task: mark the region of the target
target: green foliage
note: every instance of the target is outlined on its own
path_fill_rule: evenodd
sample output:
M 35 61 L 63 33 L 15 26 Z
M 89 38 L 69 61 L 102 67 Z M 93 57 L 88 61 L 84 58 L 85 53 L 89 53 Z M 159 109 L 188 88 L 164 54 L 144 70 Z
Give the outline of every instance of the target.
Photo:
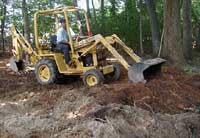
M 200 17 L 200 1 L 198 0 L 193 0 L 192 3 L 192 18 L 193 32 L 193 36 L 195 40 L 199 42 L 200 40 L 200 32 L 199 34 L 200 26 L 200 21 L 199 23 Z
M 105 31 L 103 35 L 108 35 L 115 34 L 119 35 L 122 40 L 129 46 L 135 49 L 139 49 L 139 26 L 140 12 L 142 16 L 143 44 L 145 49 L 151 49 L 151 31 L 149 17 L 146 9 L 145 0 L 105 0 Z M 38 1 L 32 0 L 26 0 L 28 8 L 29 21 L 30 25 L 29 26 L 33 37 L 33 19 L 35 11 L 45 9 L 53 8 L 57 6 L 72 6 L 74 1 L 75 0 L 36 0 Z M 6 20 L 6 24 L 5 28 L 8 30 L 11 23 L 15 24 L 22 33 L 23 31 L 23 19 L 21 11 L 21 5 L 22 0 L 9 1 L 7 6 L 9 8 Z M 200 32 L 199 34 L 200 26 L 200 21 L 199 23 L 200 15 L 200 0 L 192 0 L 192 12 L 193 34 L 194 38 L 200 39 Z M 99 3 L 98 9 L 96 9 L 97 19 L 97 24 L 95 23 L 93 11 L 92 6 L 90 6 L 90 11 L 92 16 L 91 21 L 93 34 L 96 34 L 102 31 L 100 27 L 102 23 L 101 22 L 101 12 L 100 1 L 102 0 L 97 0 Z M 163 0 L 155 0 L 156 6 L 156 10 L 158 18 L 160 30 L 161 32 L 163 29 Z M 40 24 L 44 29 L 44 26 L 47 30 L 51 30 L 50 19 L 45 20 L 45 25 L 41 18 L 39 25 Z M 2 12 L 3 7 L 0 11 L 0 19 L 3 19 Z M 2 8 L 3 1 L 0 0 L 0 4 Z M 39 29 L 41 34 L 43 30 Z M 141 1 L 141 6 L 140 4 Z

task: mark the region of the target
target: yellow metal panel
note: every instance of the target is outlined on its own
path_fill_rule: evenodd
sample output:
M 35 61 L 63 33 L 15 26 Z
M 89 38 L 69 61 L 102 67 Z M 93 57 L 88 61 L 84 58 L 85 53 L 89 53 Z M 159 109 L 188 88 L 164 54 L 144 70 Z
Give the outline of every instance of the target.
M 98 65 L 97 57 L 96 53 L 93 53 L 92 55 L 93 59 L 93 63 L 95 67 Z
M 113 72 L 114 70 L 113 65 L 109 65 L 105 66 L 102 68 L 103 74 L 108 74 Z
M 59 53 L 55 53 L 54 56 L 58 69 L 60 73 L 62 73 L 66 71 L 68 69 L 64 60 L 63 54 Z
M 77 60 L 74 60 L 74 65 L 77 65 L 75 66 L 70 67 L 65 63 L 64 56 L 62 53 L 57 53 L 55 54 L 54 55 L 54 56 L 58 69 L 61 74 L 70 75 L 82 75 L 84 71 L 84 70 L 81 63 Z
M 110 44 L 114 44 L 115 42 L 112 36 L 107 37 L 105 38 L 108 43 Z

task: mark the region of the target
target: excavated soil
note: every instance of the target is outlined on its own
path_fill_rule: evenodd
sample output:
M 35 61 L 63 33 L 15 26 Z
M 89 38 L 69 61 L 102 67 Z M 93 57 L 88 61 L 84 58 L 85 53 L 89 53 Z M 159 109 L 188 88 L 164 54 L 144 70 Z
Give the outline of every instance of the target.
M 163 67 L 162 74 L 163 75 L 157 76 L 145 84 L 134 84 L 130 82 L 125 78 L 120 80 L 121 81 L 114 82 L 110 84 L 106 84 L 102 86 L 98 86 L 97 93 L 96 97 L 99 103 L 103 105 L 111 103 L 118 103 L 136 106 L 138 106 L 144 109 L 156 112 L 169 113 L 179 113 L 183 111 L 189 110 L 199 104 L 200 100 L 200 74 L 186 75 L 180 70 L 176 68 L 168 67 Z M 125 72 L 123 76 L 127 76 Z
M 92 95 L 100 105 L 106 105 L 112 103 L 117 103 L 127 105 L 139 106 L 139 107 L 156 112 L 171 113 L 179 113 L 180 111 L 189 110 L 194 107 L 200 103 L 200 74 L 186 75 L 183 71 L 176 68 L 170 67 L 163 67 L 162 71 L 162 75 L 156 76 L 147 83 L 145 84 L 134 84 L 128 80 L 126 70 L 122 70 L 122 76 L 120 80 L 115 82 L 107 82 L 104 84 L 90 89 L 84 87 L 81 79 L 69 77 L 63 78 L 56 84 L 46 86 L 42 86 L 37 83 L 32 70 L 25 74 L 17 74 L 11 71 L 6 65 L 9 61 L 9 56 L 1 58 L 0 65 L 0 92 L 1 96 L 0 99 L 16 100 L 19 97 L 25 93 L 33 92 L 37 93 L 41 93 L 42 96 L 45 96 L 45 92 L 47 95 L 49 90 L 61 90 L 66 88 L 71 89 L 77 89 L 81 88 L 85 89 L 83 93 L 85 94 Z
M 87 138 L 94 137 L 98 138 L 105 137 L 113 138 L 120 137 L 126 138 L 127 137 L 141 138 L 146 137 L 154 138 L 158 137 L 167 138 L 169 137 L 174 138 L 178 137 L 185 138 L 193 137 L 200 138 L 200 117 L 198 113 L 194 113 L 199 106 L 200 102 L 200 74 L 187 75 L 181 70 L 171 67 L 163 67 L 162 74 L 155 77 L 145 84 L 134 84 L 129 82 L 126 71 L 122 69 L 122 76 L 119 81 L 111 82 L 107 82 L 101 85 L 92 88 L 88 88 L 84 86 L 81 79 L 77 77 L 67 77 L 63 78 L 56 84 L 45 86 L 39 85 L 36 81 L 33 71 L 29 71 L 21 74 L 17 74 L 13 72 L 8 68 L 9 56 L 0 57 L 0 137 L 5 138 L 44 138 L 49 137 L 62 138 L 66 137 L 79 138 Z

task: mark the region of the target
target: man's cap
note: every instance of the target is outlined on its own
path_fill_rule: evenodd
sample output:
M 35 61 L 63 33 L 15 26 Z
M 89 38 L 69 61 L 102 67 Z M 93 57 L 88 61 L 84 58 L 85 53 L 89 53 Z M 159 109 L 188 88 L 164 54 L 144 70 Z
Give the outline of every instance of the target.
M 67 21 L 63 18 L 62 18 L 58 21 L 61 23 L 65 23 Z

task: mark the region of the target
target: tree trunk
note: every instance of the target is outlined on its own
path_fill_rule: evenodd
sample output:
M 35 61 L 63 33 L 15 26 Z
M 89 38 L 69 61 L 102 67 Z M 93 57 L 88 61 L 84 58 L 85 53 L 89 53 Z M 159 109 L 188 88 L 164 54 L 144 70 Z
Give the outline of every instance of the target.
M 140 11 L 139 15 L 140 19 L 140 24 L 139 22 L 140 26 L 140 52 L 142 56 L 144 54 L 143 45 L 143 41 L 142 43 L 143 37 L 142 38 L 143 34 L 141 33 L 143 33 L 142 26 L 143 21 L 142 12 L 142 0 L 140 0 L 140 6 L 139 4 L 140 8 Z
M 89 0 L 86 0 L 87 13 L 90 27 L 92 33 L 92 27 L 93 29 L 92 25 L 91 20 L 91 15 L 90 11 Z
M 104 0 L 101 0 L 101 30 L 104 35 L 105 31 L 105 12 L 104 9 L 105 11 L 104 6 Z
M 79 12 L 77 11 L 76 17 L 77 15 L 77 19 L 81 24 L 80 20 L 81 22 L 81 18 Z M 75 7 L 79 7 L 78 6 L 77 0 L 74 0 L 73 2 L 73 6 Z M 82 27 L 80 27 L 79 30 L 79 35 L 83 35 Z
M 50 8 L 54 8 L 54 6 L 55 0 L 51 0 L 49 1 L 50 7 Z
M 112 0 L 110 1 L 111 5 L 111 12 L 112 16 L 114 16 L 115 18 L 116 14 L 116 8 L 115 4 L 116 6 L 116 1 L 114 0 Z
M 157 18 L 156 9 L 155 5 L 154 0 L 145 0 L 146 5 L 147 9 L 150 19 L 151 31 L 152 37 L 153 49 L 152 47 L 153 51 L 153 54 L 155 55 L 159 54 L 158 53 L 160 42 L 160 38 L 159 27 Z
M 183 42 L 184 54 L 185 58 L 191 59 L 189 58 L 193 57 L 191 56 L 192 50 L 192 30 L 191 15 L 191 0 L 183 0 Z
M 3 18 L 1 20 L 1 34 L 2 44 L 1 42 L 2 46 L 2 50 L 4 54 L 5 50 L 5 42 L 4 37 L 5 23 L 7 8 L 7 0 L 4 0 L 3 3 L 3 7 L 2 12 Z
M 74 7 L 78 7 L 77 0 L 74 0 L 73 5 Z M 80 20 L 81 20 L 80 17 L 80 15 L 78 11 L 77 14 L 77 19 Z
M 92 0 L 93 13 L 94 15 L 95 27 L 97 27 L 97 17 L 95 8 L 94 4 L 94 0 Z
M 91 19 L 91 15 L 90 11 L 89 0 L 86 0 L 87 13 L 89 19 Z
M 26 0 L 23 0 L 22 3 L 22 11 L 24 26 L 24 35 L 27 41 L 30 42 L 30 33 L 29 24 L 28 13 Z
M 73 2 L 73 6 L 76 7 L 78 6 L 77 1 L 78 0 L 74 0 Z
M 164 5 L 164 46 L 163 53 L 168 59 L 168 61 L 177 66 L 178 66 L 182 65 L 184 60 L 183 55 L 183 51 L 181 43 L 181 39 L 180 24 L 180 0 L 165 0 Z

